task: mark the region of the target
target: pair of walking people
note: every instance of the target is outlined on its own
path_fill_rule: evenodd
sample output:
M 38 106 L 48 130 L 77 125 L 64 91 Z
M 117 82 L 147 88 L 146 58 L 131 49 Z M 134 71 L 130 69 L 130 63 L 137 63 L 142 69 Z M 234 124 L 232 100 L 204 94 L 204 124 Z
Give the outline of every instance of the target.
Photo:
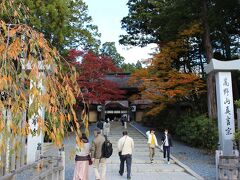
M 97 123 L 97 128 L 99 128 L 101 132 L 101 134 L 102 134 L 108 137 L 110 133 L 110 125 L 111 127 L 110 123 L 110 119 L 108 118 L 103 122 L 100 118 Z
M 77 142 L 76 149 L 75 164 L 74 175 L 73 180 L 88 180 L 88 171 L 89 167 L 93 162 L 93 167 L 96 179 L 97 180 L 105 180 L 106 172 L 106 158 L 102 156 L 102 147 L 105 141 L 105 137 L 101 135 L 101 130 L 99 129 L 95 129 L 93 133 L 94 133 L 94 138 L 91 146 L 85 134 L 82 134 L 82 136 L 80 140 L 82 144 L 81 144 Z M 101 172 L 100 174 L 100 170 L 101 168 Z
M 91 150 L 91 153 L 93 162 L 93 166 L 96 179 L 97 180 L 105 180 L 106 174 L 106 158 L 102 157 L 103 152 L 102 151 L 102 147 L 105 140 L 106 139 L 102 136 L 100 131 L 95 130 L 94 133 L 95 138 L 94 138 Z M 123 131 L 123 137 L 120 138 L 117 145 L 120 159 L 120 167 L 119 174 L 122 176 L 124 172 L 124 165 L 126 161 L 127 171 L 127 180 L 131 179 L 131 171 L 132 159 L 132 155 L 134 147 L 134 142 L 132 138 L 128 136 L 128 132 L 127 131 Z M 99 171 L 101 168 L 101 174 Z
M 159 146 L 155 133 L 155 132 L 152 128 L 151 130 L 146 132 L 146 134 L 148 138 L 149 154 L 151 164 L 152 163 L 154 162 L 155 151 L 156 147 L 160 147 Z M 172 145 L 172 139 L 170 135 L 169 136 L 168 131 L 169 130 L 165 129 L 164 134 L 161 139 L 162 142 L 163 154 L 164 159 L 166 159 L 168 164 L 170 164 L 170 148 Z
M 75 164 L 74 175 L 73 180 L 88 180 L 88 174 L 89 164 L 90 166 L 92 162 L 96 180 L 105 180 L 106 174 L 106 159 L 103 155 L 103 145 L 106 140 L 104 136 L 101 134 L 101 130 L 99 129 L 95 129 L 94 132 L 94 138 L 91 146 L 88 140 L 88 139 L 85 134 L 82 134 L 82 136 L 80 140 L 82 142 L 77 142 L 76 149 Z M 132 156 L 134 145 L 133 138 L 129 137 L 127 131 L 123 131 L 123 137 L 120 138 L 117 145 L 118 145 L 118 150 L 120 157 L 120 167 L 119 174 L 122 176 L 124 172 L 124 164 L 126 161 L 127 169 L 127 179 L 131 179 L 131 174 Z

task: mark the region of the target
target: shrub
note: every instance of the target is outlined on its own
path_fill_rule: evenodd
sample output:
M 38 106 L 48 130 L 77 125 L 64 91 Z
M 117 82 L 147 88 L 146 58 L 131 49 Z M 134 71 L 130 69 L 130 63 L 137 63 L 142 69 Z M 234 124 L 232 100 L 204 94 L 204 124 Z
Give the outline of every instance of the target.
M 235 106 L 236 104 L 237 108 L 240 108 L 240 99 L 235 101 Z
M 236 141 L 240 141 L 240 129 L 237 129 L 235 133 L 234 134 L 234 140 Z
M 185 116 L 181 118 L 177 125 L 176 131 L 176 135 L 184 142 L 193 146 L 198 147 L 204 148 L 209 150 L 213 150 L 216 149 L 218 140 L 218 133 L 215 121 L 211 120 L 210 120 L 204 115 L 200 115 L 198 116 Z

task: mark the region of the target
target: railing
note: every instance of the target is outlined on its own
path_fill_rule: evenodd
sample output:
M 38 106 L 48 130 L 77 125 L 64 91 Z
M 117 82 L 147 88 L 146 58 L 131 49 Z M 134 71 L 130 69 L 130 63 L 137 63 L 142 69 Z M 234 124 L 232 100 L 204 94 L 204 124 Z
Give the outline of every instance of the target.
M 23 166 L 26 165 L 26 142 L 27 137 L 23 136 L 18 136 L 13 140 L 10 138 L 3 138 L 3 136 L 0 132 L 0 143 L 4 141 L 5 142 L 5 146 L 0 150 L 0 177 L 3 176 L 16 169 L 18 169 Z M 0 111 L 4 116 L 5 121 L 8 122 L 10 121 L 11 117 L 11 113 L 10 109 L 2 109 L 4 110 L 0 110 Z M 22 129 L 25 125 L 26 121 L 26 112 L 23 112 L 22 117 L 22 121 L 19 125 Z M 17 148 L 13 147 L 16 146 L 16 142 L 19 142 L 19 147 Z M 7 124 L 6 124 L 7 126 L 9 125 Z
M 9 143 L 6 148 L 6 150 L 2 152 L 0 159 L 1 164 L 0 167 L 0 177 L 7 174 L 9 172 L 19 168 L 25 165 L 26 163 L 26 157 L 25 146 L 21 147 L 16 151 L 14 152 L 10 152 L 12 148 L 11 147 L 11 143 Z M 23 138 L 22 141 L 25 141 L 25 138 Z
M 40 155 L 40 159 L 33 163 L 28 165 L 25 165 L 17 169 L 10 172 L 10 173 L 0 177 L 0 180 L 24 180 L 28 179 L 29 180 L 37 180 L 41 179 L 48 180 L 64 180 L 65 174 L 65 153 L 63 149 L 59 149 L 59 155 L 57 156 L 49 156 L 45 157 Z

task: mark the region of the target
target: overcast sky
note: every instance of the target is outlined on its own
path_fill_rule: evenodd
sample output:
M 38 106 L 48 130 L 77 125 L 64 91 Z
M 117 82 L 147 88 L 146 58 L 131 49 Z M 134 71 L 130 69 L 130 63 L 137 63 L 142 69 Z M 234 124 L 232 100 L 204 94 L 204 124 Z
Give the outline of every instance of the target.
M 101 34 L 101 41 L 102 43 L 107 42 L 115 42 L 118 51 L 126 60 L 126 62 L 132 63 L 132 62 L 136 64 L 137 60 L 141 60 L 146 59 L 150 57 L 148 54 L 152 52 L 152 48 L 155 45 L 151 45 L 145 48 L 135 47 L 130 49 L 124 46 L 119 45 L 118 40 L 119 42 L 119 35 L 124 34 L 125 34 L 125 31 L 121 29 L 121 21 L 123 17 L 127 16 L 128 12 L 128 8 L 126 4 L 128 0 L 84 0 L 88 6 L 89 11 L 89 15 L 92 16 L 93 20 L 93 24 L 97 25 Z

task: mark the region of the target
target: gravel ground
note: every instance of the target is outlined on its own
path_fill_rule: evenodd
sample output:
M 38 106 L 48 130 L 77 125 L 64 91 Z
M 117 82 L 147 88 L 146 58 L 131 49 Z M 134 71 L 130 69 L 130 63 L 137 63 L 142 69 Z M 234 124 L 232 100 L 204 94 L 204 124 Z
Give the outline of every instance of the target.
M 204 179 L 208 180 L 212 180 L 216 179 L 215 170 L 216 170 L 215 163 L 215 156 L 214 154 L 210 155 L 206 154 L 204 151 L 196 148 L 190 147 L 187 145 L 183 143 L 177 141 L 173 141 L 173 147 L 171 150 L 171 152 L 176 158 L 189 167 L 198 174 L 205 178 Z M 138 123 L 134 122 L 131 123 L 138 128 L 138 129 L 144 133 L 150 128 L 145 127 Z M 159 140 L 161 136 L 161 132 L 156 132 L 157 137 Z

